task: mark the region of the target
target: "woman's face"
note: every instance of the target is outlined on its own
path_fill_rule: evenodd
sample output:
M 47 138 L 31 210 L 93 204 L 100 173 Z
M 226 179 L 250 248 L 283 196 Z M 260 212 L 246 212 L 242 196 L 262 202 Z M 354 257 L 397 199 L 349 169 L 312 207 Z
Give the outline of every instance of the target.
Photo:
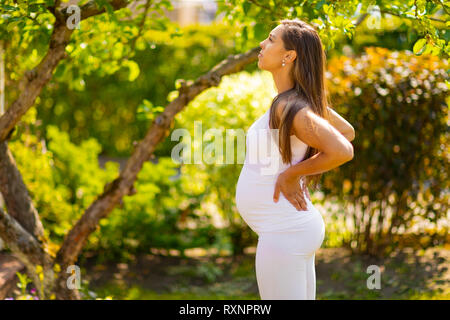
M 271 31 L 269 35 L 265 40 L 260 43 L 261 52 L 258 56 L 258 68 L 269 71 L 273 71 L 277 69 L 282 68 L 282 62 L 285 55 L 287 51 L 284 48 L 283 40 L 281 39 L 282 29 L 282 25 L 279 25 Z

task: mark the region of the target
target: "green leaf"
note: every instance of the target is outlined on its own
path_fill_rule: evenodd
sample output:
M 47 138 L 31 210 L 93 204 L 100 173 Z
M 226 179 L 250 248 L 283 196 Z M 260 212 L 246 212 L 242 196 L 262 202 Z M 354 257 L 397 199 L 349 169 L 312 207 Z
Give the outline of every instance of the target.
M 242 6 L 243 8 L 244 14 L 247 15 L 250 9 L 250 5 L 251 6 L 249 2 L 247 1 L 245 1 Z
M 422 54 L 422 53 L 425 49 L 427 44 L 427 40 L 425 38 L 421 38 L 414 44 L 413 49 L 414 54 L 418 55 Z
M 260 39 L 265 38 L 266 34 L 265 25 L 259 22 L 255 24 L 253 30 L 254 34 L 254 38 L 256 39 Z
M 129 69 L 129 73 L 128 80 L 131 82 L 135 80 L 139 75 L 140 74 L 140 70 L 139 66 L 135 61 L 131 60 L 127 60 L 125 63 L 125 64 Z
M 106 0 L 94 0 L 95 3 L 98 9 L 101 9 L 104 5 L 105 7 Z
M 6 5 L 2 6 L 3 9 L 7 11 L 16 11 L 20 9 L 17 7 L 12 6 L 8 5 Z
M 425 46 L 425 50 L 421 51 L 420 55 L 421 54 L 430 54 L 432 52 L 433 46 L 432 44 L 428 44 L 428 42 Z
M 243 40 L 246 41 L 248 40 L 248 35 L 247 26 L 244 26 L 242 33 Z
M 158 20 L 153 21 L 154 25 L 151 27 L 154 27 L 152 28 L 158 31 L 167 31 L 167 27 L 166 23 L 162 22 L 164 21 Z
M 181 83 L 186 80 L 182 79 L 176 79 L 175 83 L 175 87 L 178 91 L 179 88 L 181 88 Z
M 316 4 L 315 8 L 316 10 L 320 10 L 325 3 L 326 1 L 324 0 L 322 0 Z
M 184 35 L 184 32 L 182 31 L 178 28 L 177 29 L 176 27 L 175 32 L 171 32 L 170 34 L 170 38 L 173 39 L 175 37 L 180 37 Z
M 66 69 L 67 64 L 60 64 L 56 69 L 55 74 L 54 72 L 54 77 L 57 78 L 61 77 L 64 73 Z
M 15 17 L 8 16 L 8 21 L 9 23 L 14 22 L 20 21 L 24 19 L 24 17 L 22 16 L 13 16 Z
M 441 50 L 442 49 L 438 46 L 434 45 L 435 46 L 432 46 L 431 50 L 431 54 L 434 56 L 440 55 L 439 54 Z
M 164 107 L 160 106 L 154 106 L 152 102 L 146 99 L 143 99 L 142 103 L 138 106 L 136 116 L 138 120 L 150 120 L 154 119 L 157 114 L 163 111 L 164 111 Z
M 28 8 L 28 12 L 39 12 L 42 8 L 42 4 L 30 4 Z

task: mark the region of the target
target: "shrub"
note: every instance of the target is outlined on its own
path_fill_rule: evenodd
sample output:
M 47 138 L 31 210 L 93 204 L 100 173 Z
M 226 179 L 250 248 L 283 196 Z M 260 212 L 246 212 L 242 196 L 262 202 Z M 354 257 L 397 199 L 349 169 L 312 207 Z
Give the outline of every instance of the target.
M 409 51 L 398 52 L 380 48 L 368 47 L 362 56 L 356 58 L 338 57 L 328 62 L 328 75 L 331 100 L 336 110 L 355 127 L 354 159 L 323 177 L 322 189 L 328 197 L 334 196 L 348 204 L 345 217 L 354 228 L 354 235 L 349 243 L 358 251 L 380 253 L 385 249 L 389 251 L 397 244 L 395 236 L 408 232 L 419 234 L 431 233 L 431 240 L 425 245 L 435 245 L 444 241 L 449 227 L 440 225 L 448 213 L 448 180 L 449 164 L 445 149 L 448 144 L 448 103 L 445 99 L 447 95 L 448 61 L 431 55 L 416 56 Z

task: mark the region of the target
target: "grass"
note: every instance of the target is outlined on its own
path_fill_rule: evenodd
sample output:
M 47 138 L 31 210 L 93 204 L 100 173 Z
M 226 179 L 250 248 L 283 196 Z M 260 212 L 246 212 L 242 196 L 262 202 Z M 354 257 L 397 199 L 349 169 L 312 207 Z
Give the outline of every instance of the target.
M 241 295 L 225 294 L 227 293 L 222 294 L 196 288 L 192 288 L 188 291 L 181 289 L 175 292 L 159 293 L 153 290 L 143 288 L 139 286 L 135 285 L 128 287 L 112 284 L 107 284 L 96 291 L 99 297 L 111 296 L 115 299 L 124 300 L 259 300 L 259 296 L 254 294 Z
M 192 288 L 188 291 L 182 290 L 174 292 L 160 293 L 135 285 L 128 287 L 124 287 L 119 285 L 107 284 L 96 291 L 97 295 L 103 298 L 111 295 L 113 299 L 124 300 L 260 300 L 259 295 L 257 294 L 235 295 L 226 293 L 222 294 L 211 292 L 197 288 Z M 386 299 L 388 298 L 382 296 L 381 291 L 374 291 L 356 290 L 353 294 L 347 291 L 334 291 L 331 289 L 325 292 L 318 293 L 316 299 L 319 300 L 369 300 Z M 394 300 L 450 300 L 450 289 L 445 290 L 439 289 L 440 290 L 424 291 L 413 288 L 402 293 L 393 295 L 389 299 Z

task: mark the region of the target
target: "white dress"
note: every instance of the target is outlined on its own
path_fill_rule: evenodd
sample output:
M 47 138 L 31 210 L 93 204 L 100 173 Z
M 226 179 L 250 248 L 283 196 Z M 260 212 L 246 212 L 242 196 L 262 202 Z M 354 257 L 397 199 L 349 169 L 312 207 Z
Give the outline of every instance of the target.
M 307 204 L 307 210 L 298 211 L 280 192 L 278 203 L 273 201 L 275 183 L 279 174 L 291 165 L 283 163 L 276 142 L 278 138 L 275 130 L 269 128 L 270 109 L 251 125 L 247 133 L 246 142 L 246 157 L 237 183 L 235 198 L 237 208 L 241 216 L 246 223 L 258 236 L 258 243 L 256 253 L 256 273 L 261 299 L 315 299 L 315 269 L 314 265 L 315 251 L 320 248 L 325 236 L 325 226 L 322 216 L 305 194 L 304 197 Z M 308 146 L 294 135 L 291 136 L 292 164 L 294 165 L 303 159 Z

